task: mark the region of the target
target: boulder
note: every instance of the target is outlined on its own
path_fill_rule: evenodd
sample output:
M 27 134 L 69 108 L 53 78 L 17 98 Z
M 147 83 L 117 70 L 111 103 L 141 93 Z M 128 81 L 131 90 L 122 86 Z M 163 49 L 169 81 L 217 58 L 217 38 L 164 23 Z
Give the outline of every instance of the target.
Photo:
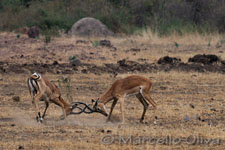
M 34 26 L 30 28 L 29 29 L 27 33 L 29 38 L 37 38 L 39 35 L 39 31 L 38 27 Z
M 103 23 L 96 19 L 88 17 L 87 17 L 78 21 L 74 24 L 69 32 L 70 35 L 83 36 L 96 36 L 101 37 L 112 36 L 113 34 Z
M 193 56 L 195 57 L 189 58 L 188 62 L 199 63 L 201 63 L 205 65 L 206 64 L 211 64 L 215 62 L 219 62 L 220 60 L 218 56 L 209 54 L 210 55 L 202 54 L 204 55 L 200 54 L 196 54 L 198 55 Z
M 174 64 L 181 63 L 181 59 L 174 57 L 164 56 L 166 57 L 163 57 L 158 60 L 158 64 L 172 64 L 170 65 Z
M 112 47 L 111 42 L 108 40 L 100 40 L 99 44 L 102 46 L 108 47 Z

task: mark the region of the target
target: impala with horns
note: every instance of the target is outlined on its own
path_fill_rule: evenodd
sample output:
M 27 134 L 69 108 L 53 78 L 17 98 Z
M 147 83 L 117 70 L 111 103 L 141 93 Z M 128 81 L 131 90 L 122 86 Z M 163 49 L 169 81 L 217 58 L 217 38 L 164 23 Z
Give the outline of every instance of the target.
M 49 81 L 46 77 L 35 72 L 29 77 L 27 81 L 30 94 L 32 97 L 32 103 L 34 104 L 36 112 L 36 118 L 38 122 L 42 122 L 47 110 L 49 106 L 49 102 L 51 102 L 61 107 L 62 109 L 62 114 L 61 119 L 65 119 L 67 115 L 71 114 L 72 108 L 71 104 L 66 101 L 62 98 L 61 93 L 58 87 L 53 83 Z M 46 106 L 42 116 L 41 115 L 38 104 L 38 101 L 41 100 L 42 98 L 45 102 L 45 104 Z
M 143 112 L 141 117 L 140 122 L 143 122 L 146 111 L 150 103 L 156 110 L 156 104 L 152 98 L 150 97 L 150 93 L 149 93 L 152 86 L 152 84 L 150 80 L 141 76 L 133 75 L 127 77 L 122 79 L 116 80 L 108 90 L 97 100 L 92 100 L 93 104 L 93 109 L 97 110 L 97 111 L 106 116 L 108 116 L 107 121 L 109 121 L 113 110 L 119 99 L 120 103 L 120 108 L 122 116 L 122 122 L 124 122 L 124 99 L 126 96 L 134 94 L 141 103 L 143 106 Z M 113 100 L 110 112 L 108 113 L 106 109 L 105 104 L 109 102 L 109 101 Z

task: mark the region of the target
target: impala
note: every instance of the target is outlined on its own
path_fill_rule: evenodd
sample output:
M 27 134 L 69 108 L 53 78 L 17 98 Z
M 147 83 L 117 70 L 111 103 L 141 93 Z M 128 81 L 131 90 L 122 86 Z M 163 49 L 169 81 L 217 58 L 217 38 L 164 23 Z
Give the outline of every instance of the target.
M 27 81 L 30 94 L 32 97 L 32 103 L 34 104 L 37 116 L 36 117 L 36 118 L 38 122 L 42 122 L 47 110 L 49 106 L 49 102 L 51 102 L 61 107 L 62 109 L 62 114 L 63 112 L 61 119 L 65 119 L 67 115 L 69 115 L 72 109 L 72 106 L 61 97 L 61 93 L 59 89 L 55 84 L 51 82 L 45 77 L 44 76 L 37 73 L 33 73 L 28 79 Z M 46 106 L 42 116 L 41 115 L 38 105 L 38 101 L 40 100 L 44 100 Z
M 150 97 L 150 93 L 149 93 L 152 86 L 152 84 L 150 80 L 146 78 L 140 76 L 134 75 L 132 75 L 125 78 L 121 79 L 115 81 L 112 85 L 97 101 L 93 100 L 92 99 L 94 109 L 97 110 L 103 114 L 103 115 L 108 116 L 107 121 L 109 121 L 113 110 L 119 99 L 120 103 L 120 108 L 122 116 L 122 122 L 124 122 L 124 99 L 126 96 L 134 94 L 141 103 L 143 106 L 143 112 L 141 117 L 140 122 L 143 122 L 146 111 L 150 103 L 156 110 L 156 104 L 152 98 Z M 106 109 L 105 104 L 109 102 L 109 101 L 113 100 L 110 112 L 108 113 Z

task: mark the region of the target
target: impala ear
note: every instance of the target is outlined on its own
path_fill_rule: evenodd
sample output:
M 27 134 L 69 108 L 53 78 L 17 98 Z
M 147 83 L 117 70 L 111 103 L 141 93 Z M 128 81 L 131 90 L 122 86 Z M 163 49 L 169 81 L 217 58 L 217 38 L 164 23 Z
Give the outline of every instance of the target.
M 95 101 L 96 100 L 92 99 L 91 102 L 94 103 Z

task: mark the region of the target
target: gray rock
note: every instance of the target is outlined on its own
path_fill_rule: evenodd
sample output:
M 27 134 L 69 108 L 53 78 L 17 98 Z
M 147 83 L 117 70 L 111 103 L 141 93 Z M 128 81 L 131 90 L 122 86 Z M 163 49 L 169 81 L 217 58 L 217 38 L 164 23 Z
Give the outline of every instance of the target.
M 20 101 L 20 97 L 19 96 L 15 96 L 12 98 L 14 102 L 19 102 Z
M 185 121 L 189 121 L 190 119 L 187 114 L 184 119 Z
M 87 17 L 78 21 L 74 24 L 69 32 L 70 35 L 83 36 L 97 36 L 101 37 L 104 36 L 104 37 L 108 36 L 112 36 L 113 34 L 103 23 L 96 19 L 88 17 Z
M 34 26 L 30 28 L 27 33 L 29 38 L 37 38 L 39 35 L 39 31 L 38 27 Z

